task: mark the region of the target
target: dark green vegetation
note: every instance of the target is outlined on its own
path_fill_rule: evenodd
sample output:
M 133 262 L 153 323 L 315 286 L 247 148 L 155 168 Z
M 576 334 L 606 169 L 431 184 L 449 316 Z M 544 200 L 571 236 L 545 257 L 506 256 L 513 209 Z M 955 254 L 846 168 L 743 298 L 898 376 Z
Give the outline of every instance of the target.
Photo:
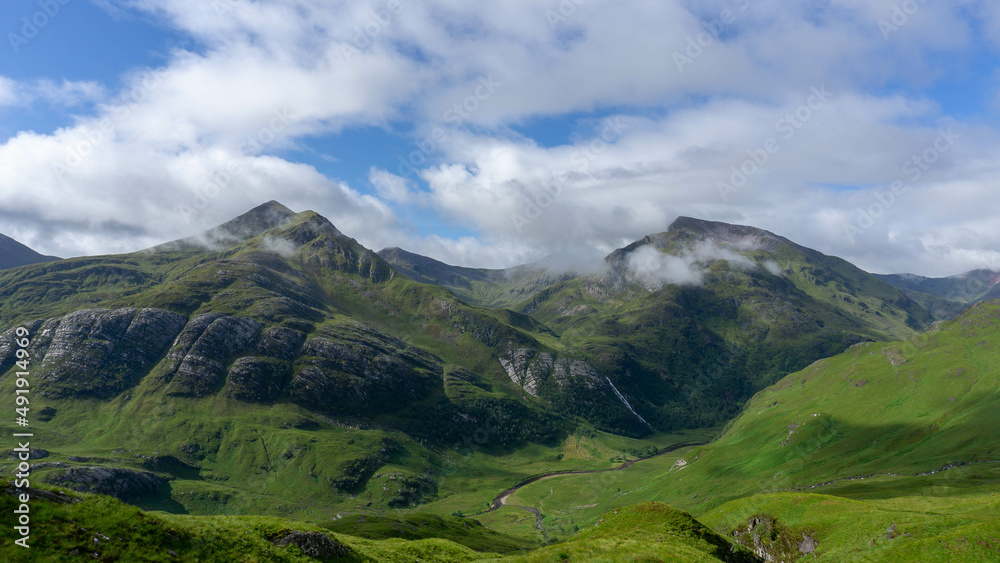
M 371 515 L 354 515 L 335 520 L 326 526 L 331 531 L 342 534 L 376 540 L 395 538 L 410 540 L 417 540 L 433 538 L 443 538 L 480 552 L 508 553 L 531 550 L 539 546 L 537 542 L 502 534 L 485 527 L 478 520 L 450 515 L 440 515 L 418 512 L 409 514 L 390 517 Z
M 30 248 L 7 236 L 0 234 L 0 270 L 31 264 L 58 260 L 57 257 L 41 255 Z
M 1000 299 L 1000 273 L 986 268 L 967 272 L 959 275 L 941 278 L 931 278 L 910 274 L 876 275 L 881 279 L 898 288 L 929 311 L 939 320 L 951 320 L 971 304 L 989 300 Z
M 114 527 L 140 517 L 188 534 L 187 553 L 218 542 L 223 555 L 244 548 L 244 560 L 269 560 L 278 539 L 278 531 L 329 529 L 364 560 L 383 560 L 358 546 L 425 560 L 478 560 L 506 554 L 531 560 L 743 560 L 726 538 L 734 538 L 753 549 L 798 550 L 800 531 L 820 543 L 817 554 L 840 553 L 821 525 L 778 509 L 712 521 L 714 511 L 753 495 L 835 481 L 826 492 L 863 502 L 879 487 L 887 499 L 916 481 L 896 477 L 986 459 L 994 452 L 977 412 L 990 384 L 962 386 L 988 372 L 989 343 L 935 350 L 927 375 L 915 374 L 939 334 L 958 339 L 950 325 L 918 336 L 934 320 L 926 310 L 895 288 L 842 261 L 762 230 L 681 218 L 670 229 L 610 254 L 601 274 L 548 273 L 533 266 L 510 271 L 459 269 L 396 250 L 371 253 L 312 211 L 296 214 L 273 201 L 203 235 L 127 255 L 70 259 L 0 271 L 0 396 L 14 396 L 12 327 L 24 325 L 32 332 L 32 428 L 37 437 L 32 481 L 114 496 L 158 515 L 115 504 L 102 505 L 116 538 L 128 536 Z M 611 468 L 676 444 L 708 441 L 747 405 L 726 433 L 710 446 L 649 459 L 621 471 L 543 479 L 517 492 L 511 502 L 542 512 L 542 535 L 532 513 L 511 507 L 483 514 L 497 493 L 538 474 Z M 78 504 L 54 504 L 39 524 L 83 517 L 107 497 L 88 497 Z M 969 477 L 969 504 L 940 505 L 943 512 L 969 509 L 963 524 L 978 525 L 978 482 Z M 700 516 L 714 531 L 661 504 L 625 508 L 643 501 L 661 501 Z M 858 495 L 841 478 L 878 473 Z M 664 541 L 652 547 L 625 528 L 647 522 L 646 534 Z M 80 539 L 53 530 L 53 554 Z M 152 558 L 136 544 L 107 558 Z M 543 539 L 569 541 L 524 554 Z M 922 381 L 936 382 L 927 396 L 919 395 Z M 912 348 L 883 342 L 911 338 Z M 229 534 L 248 536 L 245 542 L 227 543 Z M 865 504 L 864 510 L 909 510 Z M 937 475 L 973 474 L 963 467 Z M 959 520 L 932 529 L 946 534 Z
M 0 556 L 6 562 L 89 560 L 135 562 L 139 561 L 188 562 L 283 562 L 328 561 L 381 563 L 423 561 L 454 562 L 476 561 L 502 550 L 471 549 L 458 542 L 474 543 L 484 537 L 496 539 L 501 548 L 522 545 L 526 542 L 489 532 L 470 522 L 467 527 L 438 528 L 439 536 L 415 541 L 391 540 L 375 541 L 328 531 L 319 526 L 277 518 L 257 516 L 184 516 L 148 513 L 105 496 L 35 490 L 36 496 L 32 503 L 32 532 L 28 550 L 14 545 L 15 533 L 10 526 L 0 527 Z M 12 495 L 0 491 L 0 512 L 10 515 L 17 506 Z
M 33 488 L 31 550 L 13 546 L 14 532 L 7 527 L 0 528 L 0 554 L 8 562 L 85 560 L 134 561 L 270 562 L 275 561 L 411 562 L 534 561 L 649 561 L 652 555 L 659 561 L 757 563 L 761 560 L 693 519 L 689 514 L 653 502 L 607 513 L 598 525 L 567 542 L 542 548 L 531 542 L 488 530 L 475 520 L 419 514 L 394 519 L 357 517 L 325 527 L 271 517 L 249 516 L 199 516 L 151 514 L 108 497 Z M 8 491 L 0 493 L 0 512 L 9 513 L 17 506 L 6 482 L 0 482 Z

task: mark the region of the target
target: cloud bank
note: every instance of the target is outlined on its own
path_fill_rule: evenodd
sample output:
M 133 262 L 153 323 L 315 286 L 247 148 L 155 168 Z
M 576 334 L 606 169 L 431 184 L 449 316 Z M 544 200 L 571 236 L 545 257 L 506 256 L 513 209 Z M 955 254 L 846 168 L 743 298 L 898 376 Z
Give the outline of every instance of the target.
M 553 254 L 570 256 L 606 252 L 666 227 L 678 214 L 759 226 L 873 271 L 911 271 L 932 276 L 1000 265 L 1000 229 L 996 205 L 998 80 L 977 83 L 987 103 L 976 111 L 956 111 L 939 89 L 960 75 L 982 75 L 983 64 L 996 68 L 1000 14 L 993 3 L 977 0 L 923 3 L 901 16 L 892 0 L 757 0 L 578 2 L 519 0 L 485 5 L 449 0 L 330 3 L 317 0 L 117 1 L 107 3 L 118 11 L 149 17 L 191 39 L 191 46 L 173 48 L 161 66 L 125 72 L 122 87 L 53 77 L 23 82 L 0 76 L 0 108 L 43 102 L 82 110 L 53 132 L 20 131 L 0 144 L 0 230 L 43 252 L 65 256 L 130 251 L 199 232 L 273 198 L 296 210 L 315 209 L 368 247 L 398 246 L 468 266 L 507 266 Z M 294 156 L 316 138 L 349 136 L 361 127 L 396 129 L 403 122 L 419 155 L 400 154 L 413 171 L 366 164 L 367 179 L 352 184 L 332 178 Z M 460 236 L 421 232 L 405 209 L 473 233 Z M 542 139 L 545 120 L 572 121 L 572 133 L 557 141 Z M 683 264 L 662 265 L 683 279 Z
M 667 254 L 650 245 L 644 245 L 629 255 L 627 266 L 629 273 L 652 288 L 660 287 L 666 284 L 682 286 L 700 286 L 704 282 L 704 270 L 716 261 L 725 260 L 730 268 L 747 271 L 762 267 L 776 276 L 781 272 L 776 263 L 769 261 L 763 264 L 759 264 L 753 260 L 711 240 L 704 240 L 677 254 Z

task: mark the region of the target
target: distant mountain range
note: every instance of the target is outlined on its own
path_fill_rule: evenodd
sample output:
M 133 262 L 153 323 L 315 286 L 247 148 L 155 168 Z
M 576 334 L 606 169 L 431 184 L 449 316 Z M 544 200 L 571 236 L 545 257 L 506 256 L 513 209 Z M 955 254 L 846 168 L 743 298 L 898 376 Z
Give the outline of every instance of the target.
M 958 275 L 940 278 L 930 278 L 912 274 L 900 274 L 876 275 L 881 279 L 898 288 L 929 311 L 939 320 L 951 320 L 972 304 L 1000 298 L 1000 272 L 984 269 L 978 269 Z
M 57 257 L 41 255 L 30 248 L 11 238 L 0 233 L 0 270 L 10 268 L 31 264 L 60 260 Z
M 529 298 L 539 291 L 558 281 L 569 279 L 573 275 L 547 269 L 543 262 L 528 264 L 506 269 L 481 269 L 452 266 L 434 259 L 393 247 L 381 250 L 377 253 L 400 273 L 414 281 L 443 287 L 470 304 L 489 307 L 506 307 L 513 306 Z

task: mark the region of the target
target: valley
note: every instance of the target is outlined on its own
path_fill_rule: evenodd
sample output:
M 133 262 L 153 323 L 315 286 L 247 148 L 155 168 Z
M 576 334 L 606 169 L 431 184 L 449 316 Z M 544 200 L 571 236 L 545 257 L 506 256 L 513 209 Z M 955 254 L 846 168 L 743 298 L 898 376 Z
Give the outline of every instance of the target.
M 467 561 L 641 561 L 867 560 L 986 561 L 1000 556 L 1000 531 L 993 519 L 1000 466 L 997 420 L 1000 301 L 989 301 L 989 275 L 981 291 L 960 293 L 925 281 L 874 275 L 761 229 L 680 217 L 669 229 L 613 251 L 596 274 L 552 269 L 541 262 L 501 271 L 458 268 L 398 249 L 368 250 L 313 211 L 297 213 L 272 201 L 203 234 L 130 254 L 47 261 L 0 270 L 0 395 L 15 395 L 15 328 L 29 330 L 32 365 L 33 486 L 70 495 L 36 500 L 37 551 L 52 559 L 95 552 L 104 560 L 242 560 Z M 17 463 L 11 452 L 0 464 L 8 473 Z M 965 305 L 931 304 L 925 294 Z M 14 502 L 9 485 L 2 510 Z

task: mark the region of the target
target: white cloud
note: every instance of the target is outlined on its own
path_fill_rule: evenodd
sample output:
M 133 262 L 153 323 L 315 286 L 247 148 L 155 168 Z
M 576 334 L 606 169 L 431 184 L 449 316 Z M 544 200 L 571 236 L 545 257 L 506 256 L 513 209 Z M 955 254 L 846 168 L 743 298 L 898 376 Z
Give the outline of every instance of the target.
M 926 3 L 885 38 L 878 21 L 893 17 L 894 0 L 738 0 L 580 3 L 561 21 L 551 22 L 545 11 L 559 9 L 560 3 L 520 0 L 483 4 L 458 0 L 404 1 L 394 14 L 386 0 L 334 3 L 318 0 L 118 0 L 107 8 L 142 12 L 196 39 L 198 49 L 172 51 L 163 66 L 124 77 L 128 87 L 112 96 L 96 82 L 40 81 L 24 84 L 0 77 L 0 107 L 42 100 L 68 107 L 99 102 L 99 111 L 49 135 L 21 132 L 0 145 L 0 198 L 5 228 L 43 251 L 65 255 L 132 250 L 210 227 L 269 199 L 326 214 L 341 230 L 371 247 L 402 246 L 459 264 L 499 266 L 552 254 L 587 257 L 590 248 L 605 252 L 666 227 L 679 214 L 756 225 L 872 269 L 948 273 L 974 266 L 1000 246 L 991 186 L 1000 163 L 985 147 L 997 146 L 995 128 L 949 119 L 933 99 L 907 93 L 885 94 L 886 83 L 904 92 L 939 82 L 950 70 L 935 64 L 935 56 L 967 54 L 1000 20 L 994 5 L 976 0 Z M 378 197 L 329 179 L 310 166 L 272 156 L 316 136 L 333 135 L 364 124 L 387 127 L 403 119 L 420 132 L 447 130 L 432 163 L 417 166 L 429 193 L 390 171 L 372 168 L 368 178 Z M 543 146 L 510 130 L 535 118 L 606 112 L 621 110 L 570 144 Z M 436 210 L 445 222 L 471 226 L 476 238 L 416 237 L 386 203 Z M 938 127 L 954 126 L 964 138 L 912 183 L 903 172 L 903 163 L 933 145 Z M 771 136 L 781 141 L 779 149 L 742 188 L 723 200 L 717 187 Z M 844 230 L 898 178 L 907 180 L 905 191 L 851 243 Z M 807 102 L 813 86 L 832 91 L 832 98 L 785 138 L 777 123 Z M 725 8 L 735 15 L 721 36 L 689 50 Z M 187 217 L 178 207 L 205 208 Z M 679 70 L 674 54 L 691 58 Z M 983 15 L 982 25 L 968 18 L 970 11 Z
M 18 97 L 16 91 L 16 83 L 11 79 L 6 77 L 0 76 L 0 107 L 14 105 L 17 101 Z
M 46 79 L 41 79 L 25 82 L 16 81 L 7 77 L 0 76 L 0 106 L 27 105 L 37 101 L 41 101 L 58 106 L 67 107 L 77 106 L 84 103 L 96 102 L 102 100 L 105 95 L 105 88 L 95 81 L 75 81 L 63 80 L 59 83 Z
M 413 202 L 416 195 L 412 191 L 408 180 L 402 177 L 384 170 L 372 167 L 369 172 L 369 182 L 375 187 L 380 198 L 391 202 L 404 204 Z
M 85 103 L 101 101 L 106 95 L 104 87 L 95 81 L 72 81 L 64 80 L 58 84 L 50 80 L 43 79 L 38 81 L 29 92 L 29 96 L 55 104 L 70 107 Z
M 691 285 L 701 285 L 702 281 L 701 268 L 697 268 L 695 264 L 681 257 L 662 253 L 653 247 L 645 245 L 633 253 L 629 258 L 628 266 L 631 273 L 641 280 L 656 287 L 665 284 L 684 286 Z
M 629 255 L 627 266 L 631 274 L 641 281 L 654 288 L 667 284 L 683 286 L 691 285 L 696 286 L 704 282 L 704 270 L 713 263 L 720 260 L 725 260 L 730 268 L 745 271 L 749 271 L 759 267 L 755 261 L 711 240 L 705 240 L 684 249 L 679 252 L 667 254 L 649 245 L 642 246 Z M 764 268 L 776 275 L 770 261 Z

